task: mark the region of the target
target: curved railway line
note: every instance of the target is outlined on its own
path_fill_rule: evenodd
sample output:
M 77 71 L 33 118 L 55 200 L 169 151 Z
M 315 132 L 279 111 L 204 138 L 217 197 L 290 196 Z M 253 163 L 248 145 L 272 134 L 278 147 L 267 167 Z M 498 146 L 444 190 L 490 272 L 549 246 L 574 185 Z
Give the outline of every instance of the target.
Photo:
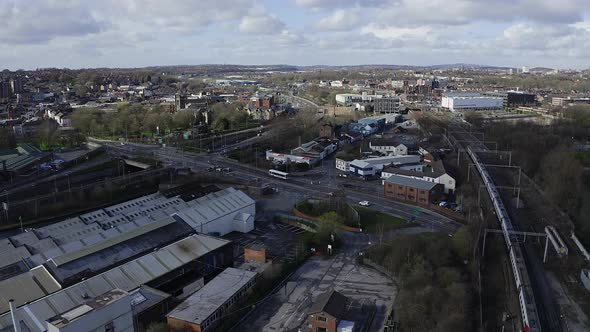
M 503 202 L 497 186 L 488 170 L 477 154 L 479 152 L 489 152 L 487 146 L 471 133 L 466 132 L 461 129 L 454 133 L 450 132 L 448 138 L 453 141 L 454 147 L 460 146 L 469 156 L 477 170 L 485 186 L 491 200 L 495 214 L 500 224 L 505 244 L 507 248 L 519 301 L 520 314 L 522 321 L 523 330 L 527 332 L 537 332 L 542 331 L 542 323 L 535 296 L 535 288 L 531 281 L 529 274 L 529 266 L 527 265 L 528 251 L 524 246 L 520 239 L 513 231 L 517 231 L 511 220 L 507 209 Z

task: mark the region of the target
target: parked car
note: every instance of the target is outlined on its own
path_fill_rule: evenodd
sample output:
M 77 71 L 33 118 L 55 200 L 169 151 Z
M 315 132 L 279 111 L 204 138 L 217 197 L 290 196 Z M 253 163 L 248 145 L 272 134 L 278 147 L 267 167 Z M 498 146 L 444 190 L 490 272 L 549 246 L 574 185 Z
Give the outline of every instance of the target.
M 449 204 L 445 201 L 443 201 L 439 203 L 439 206 L 442 207 L 447 207 Z
M 360 200 L 359 205 L 368 207 L 369 206 L 372 204 L 368 201 L 361 201 Z
M 39 165 L 39 169 L 42 170 L 51 170 L 52 168 L 52 166 L 51 165 L 47 163 L 42 163 L 44 164 Z

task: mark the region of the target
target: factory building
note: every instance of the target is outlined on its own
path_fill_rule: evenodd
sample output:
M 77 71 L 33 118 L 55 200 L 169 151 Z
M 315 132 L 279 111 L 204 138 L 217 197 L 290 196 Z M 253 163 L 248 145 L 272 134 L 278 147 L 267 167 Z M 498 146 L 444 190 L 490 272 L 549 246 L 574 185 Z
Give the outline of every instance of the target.
M 18 257 L 0 261 L 0 314 L 8 311 L 8 301 L 13 298 L 17 306 L 49 296 L 63 289 L 113 274 L 115 270 L 130 267 L 134 270 L 121 272 L 125 276 L 135 279 L 140 271 L 149 271 L 150 276 L 141 278 L 135 287 L 147 284 L 167 292 L 182 292 L 183 282 L 169 283 L 179 277 L 187 280 L 193 277 L 205 277 L 213 273 L 216 267 L 231 265 L 233 256 L 230 242 L 204 235 L 209 234 L 222 235 L 232 231 L 248 232 L 254 228 L 255 202 L 244 193 L 233 188 L 223 190 L 207 194 L 203 191 L 201 197 L 185 201 L 180 196 L 166 197 L 159 193 L 149 195 L 88 213 L 11 237 L 0 241 L 0 254 L 4 257 Z M 115 285 L 122 281 L 120 274 L 105 283 Z M 177 254 L 169 254 L 161 248 L 175 247 Z M 129 285 L 117 286 L 126 291 L 134 289 Z M 190 247 L 190 253 L 183 253 L 186 249 Z M 208 255 L 211 250 L 217 253 Z
M 242 299 L 249 295 L 256 284 L 258 273 L 256 272 L 232 268 L 227 268 L 203 287 L 188 298 L 167 315 L 167 322 L 172 331 L 193 331 L 197 332 L 214 331 L 223 323 L 223 317 L 233 310 L 235 306 L 239 304 Z
M 167 311 L 167 300 L 171 294 L 182 294 L 185 288 L 192 289 L 192 283 L 211 279 L 216 272 L 233 264 L 233 247 L 231 241 L 200 234 L 194 234 L 169 245 L 68 287 L 47 294 L 43 291 L 33 289 L 29 290 L 21 289 L 22 284 L 4 283 L 0 289 L 2 300 L 15 298 L 15 307 L 14 313 L 23 331 L 40 332 L 48 331 L 51 324 L 68 331 L 68 325 L 57 317 L 64 317 L 79 320 L 85 315 L 93 313 L 95 309 L 80 313 L 79 309 L 93 299 L 117 289 L 128 293 L 131 301 L 131 307 L 136 327 L 142 324 L 140 317 L 157 318 Z M 8 303 L 2 302 L 0 309 L 4 312 L 0 317 L 0 331 L 12 331 L 12 321 Z M 52 276 L 45 269 L 36 271 L 46 284 Z M 25 292 L 31 293 L 25 296 L 19 294 Z M 150 315 L 143 315 L 147 311 L 151 311 Z M 110 326 L 107 322 L 104 326 Z M 89 331 L 95 329 L 83 329 Z
M 459 93 L 457 94 L 448 94 L 443 97 L 441 103 L 441 107 L 449 110 L 452 112 L 459 112 L 473 110 L 499 110 L 504 108 L 504 98 L 483 96 L 478 93 Z

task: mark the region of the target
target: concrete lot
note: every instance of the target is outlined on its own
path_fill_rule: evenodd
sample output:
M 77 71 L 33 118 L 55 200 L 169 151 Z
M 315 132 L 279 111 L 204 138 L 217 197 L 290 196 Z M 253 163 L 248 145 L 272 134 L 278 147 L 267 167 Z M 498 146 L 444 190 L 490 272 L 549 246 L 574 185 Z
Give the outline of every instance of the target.
M 377 313 L 369 331 L 379 331 L 391 308 L 397 291 L 391 280 L 387 277 L 374 270 L 355 263 L 355 255 L 341 254 L 332 259 L 328 259 L 317 257 L 311 258 L 296 271 L 283 288 L 279 290 L 252 315 L 242 326 L 250 331 L 284 331 L 298 328 L 306 318 L 306 311 L 318 295 L 332 288 L 353 299 L 363 302 L 374 302 L 377 307 Z

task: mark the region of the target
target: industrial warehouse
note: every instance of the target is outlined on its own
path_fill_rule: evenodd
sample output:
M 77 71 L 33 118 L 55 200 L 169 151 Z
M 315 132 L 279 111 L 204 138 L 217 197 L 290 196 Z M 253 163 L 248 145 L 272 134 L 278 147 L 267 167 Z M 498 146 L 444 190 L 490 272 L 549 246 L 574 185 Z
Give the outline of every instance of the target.
M 217 237 L 233 231 L 248 232 L 254 228 L 255 202 L 242 191 L 231 188 L 208 193 L 185 202 L 180 196 L 169 197 L 156 193 L 88 213 L 54 224 L 25 232 L 3 240 L 1 250 L 3 257 L 17 257 L 1 261 L 0 278 L 0 331 L 13 331 L 12 311 L 18 318 L 23 331 L 76 331 L 77 320 L 83 320 L 85 328 L 90 329 L 88 324 L 98 324 L 91 329 L 104 328 L 99 319 L 83 318 L 93 315 L 99 317 L 109 310 L 121 310 L 121 302 L 127 302 L 132 324 L 131 330 L 141 331 L 145 326 L 142 313 L 153 309 L 157 314 L 145 315 L 157 320 L 168 312 L 170 293 L 182 298 L 198 289 L 225 268 L 233 265 L 233 242 Z M 96 306 L 96 297 L 113 299 Z

